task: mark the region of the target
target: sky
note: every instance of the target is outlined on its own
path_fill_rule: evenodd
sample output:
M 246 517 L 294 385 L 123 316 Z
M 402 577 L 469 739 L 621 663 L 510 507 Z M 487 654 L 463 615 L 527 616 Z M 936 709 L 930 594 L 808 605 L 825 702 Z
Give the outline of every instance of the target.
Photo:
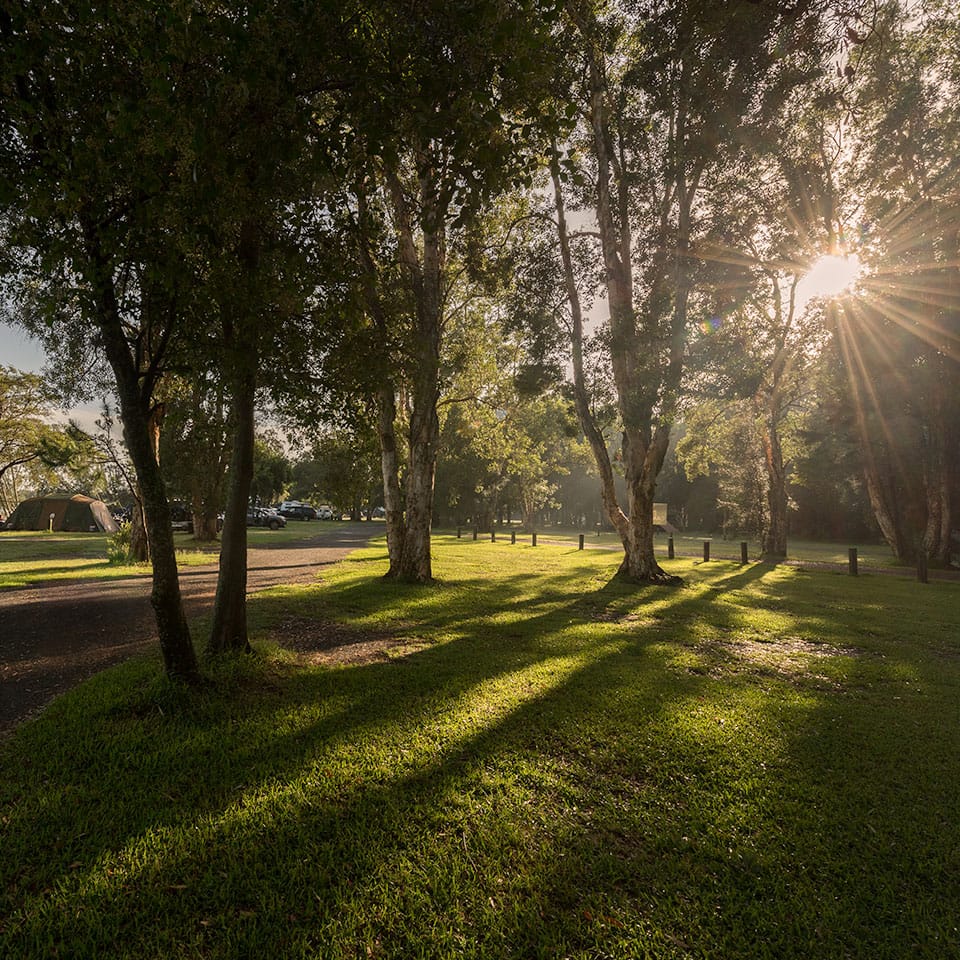
M 45 354 L 40 344 L 30 338 L 20 330 L 0 321 L 0 366 L 12 366 L 24 372 L 39 372 L 45 360 Z
M 0 321 L 0 366 L 13 367 L 23 372 L 39 373 L 46 362 L 46 354 L 39 342 L 30 338 L 20 329 Z M 102 404 L 95 404 L 56 411 L 52 411 L 50 419 L 62 423 L 68 418 L 74 420 L 84 429 L 89 431 L 94 429 L 94 421 L 100 416 Z

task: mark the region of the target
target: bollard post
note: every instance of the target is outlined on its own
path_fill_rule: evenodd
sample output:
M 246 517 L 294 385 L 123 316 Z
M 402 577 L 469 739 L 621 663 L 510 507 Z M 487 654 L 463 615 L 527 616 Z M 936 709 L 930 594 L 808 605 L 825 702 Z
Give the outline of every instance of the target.
M 745 566 L 748 562 L 748 546 L 747 542 L 742 541 L 740 545 L 741 551 L 741 564 Z
M 536 532 L 532 532 L 532 546 L 535 547 L 537 546 L 537 536 Z
M 478 531 L 476 527 L 477 526 L 474 526 L 473 531 L 473 536 L 472 538 L 475 542 L 478 538 Z
M 584 534 L 581 533 L 579 536 L 579 545 L 578 549 L 583 551 L 584 547 Z
M 674 559 L 675 557 L 674 537 L 671 534 L 668 539 L 668 559 Z
M 458 539 L 461 539 L 461 529 L 458 525 L 456 535 Z
M 707 563 L 710 559 L 710 540 L 703 540 L 703 561 Z
M 496 539 L 496 535 L 495 528 L 491 528 L 490 537 L 490 541 L 495 543 Z
M 858 576 L 858 555 L 856 547 L 851 547 L 848 551 L 849 574 L 852 576 Z
M 511 534 L 511 544 L 516 544 L 516 531 L 512 529 Z
M 56 514 L 52 512 L 49 516 L 49 531 L 52 532 L 53 530 L 53 526 Z
M 929 582 L 928 575 L 928 559 L 926 549 L 921 545 L 917 554 L 917 581 L 925 584 Z

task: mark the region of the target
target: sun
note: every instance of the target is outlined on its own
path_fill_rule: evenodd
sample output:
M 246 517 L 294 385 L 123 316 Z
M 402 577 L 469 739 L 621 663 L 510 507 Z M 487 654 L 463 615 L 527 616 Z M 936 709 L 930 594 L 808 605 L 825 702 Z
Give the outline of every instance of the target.
M 844 256 L 836 255 L 826 255 L 815 261 L 808 272 L 800 281 L 797 288 L 797 298 L 801 306 L 814 298 L 829 299 L 847 291 L 856 283 L 862 271 L 862 265 L 856 253 Z

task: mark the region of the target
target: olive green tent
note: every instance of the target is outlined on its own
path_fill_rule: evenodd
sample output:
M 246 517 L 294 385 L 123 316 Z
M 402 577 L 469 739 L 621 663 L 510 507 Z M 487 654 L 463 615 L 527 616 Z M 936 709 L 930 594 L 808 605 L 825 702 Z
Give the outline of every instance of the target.
M 114 533 L 119 529 L 105 503 L 79 494 L 71 497 L 61 496 L 51 496 L 28 499 L 20 503 L 6 522 L 6 530 L 42 530 L 96 532 Z

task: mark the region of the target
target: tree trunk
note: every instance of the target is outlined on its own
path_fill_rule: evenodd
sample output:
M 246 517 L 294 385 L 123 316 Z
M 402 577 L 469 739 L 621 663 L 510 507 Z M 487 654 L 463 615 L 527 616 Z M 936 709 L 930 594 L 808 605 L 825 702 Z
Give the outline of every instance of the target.
M 442 285 L 445 258 L 443 217 L 436 174 L 427 147 L 417 154 L 420 250 L 418 250 L 410 207 L 397 170 L 387 170 L 387 177 L 398 236 L 400 257 L 414 296 L 415 312 L 412 336 L 409 345 L 411 387 L 410 392 L 409 456 L 405 494 L 405 528 L 398 566 L 389 574 L 400 581 L 423 583 L 432 581 L 432 563 L 430 551 L 435 471 L 439 437 L 438 399 L 443 298 Z
M 411 414 L 409 446 L 409 463 L 406 480 L 405 501 L 405 529 L 399 565 L 395 575 L 396 579 L 407 582 L 425 583 L 432 581 L 431 539 L 434 481 L 439 433 L 439 420 L 437 414 L 437 387 L 439 367 L 439 321 L 423 352 L 414 387 L 414 404 Z
M 199 542 L 215 542 L 219 531 L 219 521 L 218 512 L 208 504 L 204 497 L 192 497 L 191 504 L 191 511 L 195 540 Z
M 156 368 L 142 372 L 130 350 L 119 309 L 109 263 L 103 255 L 96 225 L 84 221 L 83 228 L 89 272 L 88 277 L 96 302 L 96 318 L 107 358 L 115 376 L 125 442 L 134 466 L 143 501 L 145 523 L 149 538 L 153 564 L 151 597 L 165 669 L 169 677 L 189 681 L 199 680 L 198 664 L 183 609 L 168 500 L 155 449 L 155 433 L 151 420 Z
M 130 557 L 135 563 L 146 563 L 150 561 L 150 551 L 143 505 L 143 498 L 139 483 L 135 483 L 136 493 L 131 516 Z
M 233 447 L 229 475 L 229 484 L 222 540 L 218 581 L 211 631 L 206 650 L 208 657 L 228 652 L 249 652 L 246 609 L 247 577 L 247 534 L 246 517 L 253 475 L 255 420 L 256 351 L 250 351 L 241 359 L 242 350 L 234 353 L 235 362 L 240 364 L 247 360 L 243 369 L 235 371 L 232 415 L 234 423 Z
M 653 511 L 655 475 L 653 479 L 639 480 L 629 485 L 629 498 L 631 503 L 630 520 L 627 537 L 623 538 L 624 556 L 618 571 L 618 577 L 633 582 L 676 583 L 679 579 L 664 572 L 656 560 L 653 547 L 654 532 Z
M 195 540 L 208 543 L 216 541 L 219 531 L 219 507 L 221 500 L 223 481 L 222 459 L 218 457 L 217 468 L 208 476 L 194 476 L 191 485 L 191 510 Z
M 399 571 L 405 532 L 405 525 L 402 493 L 399 480 L 399 462 L 396 439 L 396 404 L 393 384 L 385 383 L 379 387 L 377 398 L 378 434 L 380 443 L 385 512 L 385 521 L 389 563 L 388 577 L 395 577 Z
M 143 498 L 137 483 L 136 498 L 133 510 L 132 519 L 130 553 L 133 560 L 139 563 L 146 563 L 151 561 L 150 540 L 144 511 Z M 164 407 L 162 403 L 151 404 L 148 422 L 149 435 L 155 461 L 159 464 L 160 460 L 160 438 L 161 426 L 164 415 Z
M 537 505 L 537 501 L 532 497 L 522 497 L 521 506 L 523 513 L 523 528 L 525 532 L 530 533 L 536 532 L 536 521 L 538 512 Z
M 636 364 L 632 364 L 627 346 L 636 339 L 630 336 L 633 310 L 629 271 L 611 249 L 607 254 L 608 294 L 612 329 L 618 346 L 613 362 L 620 409 L 624 424 L 622 446 L 629 509 L 624 513 L 617 499 L 615 478 L 606 443 L 592 415 L 583 364 L 583 319 L 570 250 L 558 166 L 555 160 L 552 165 L 562 269 L 572 320 L 572 352 L 575 405 L 580 423 L 594 455 L 601 481 L 601 497 L 605 513 L 620 537 L 625 552 L 618 571 L 619 577 L 635 582 L 676 583 L 680 579 L 667 574 L 656 561 L 653 543 L 654 534 L 653 513 L 655 483 L 667 449 L 669 429 L 664 426 L 646 443 L 644 434 L 650 433 L 648 424 L 637 425 L 637 420 L 643 420 L 639 385 L 635 382 Z M 601 229 L 610 238 L 614 233 L 609 208 L 609 190 L 605 187 L 601 204 L 605 211 Z
M 777 424 L 777 417 L 774 411 L 769 411 L 762 426 L 767 480 L 767 496 L 768 520 L 763 540 L 762 557 L 765 561 L 776 563 L 786 558 L 787 550 L 787 500 L 785 474 L 781 444 Z

